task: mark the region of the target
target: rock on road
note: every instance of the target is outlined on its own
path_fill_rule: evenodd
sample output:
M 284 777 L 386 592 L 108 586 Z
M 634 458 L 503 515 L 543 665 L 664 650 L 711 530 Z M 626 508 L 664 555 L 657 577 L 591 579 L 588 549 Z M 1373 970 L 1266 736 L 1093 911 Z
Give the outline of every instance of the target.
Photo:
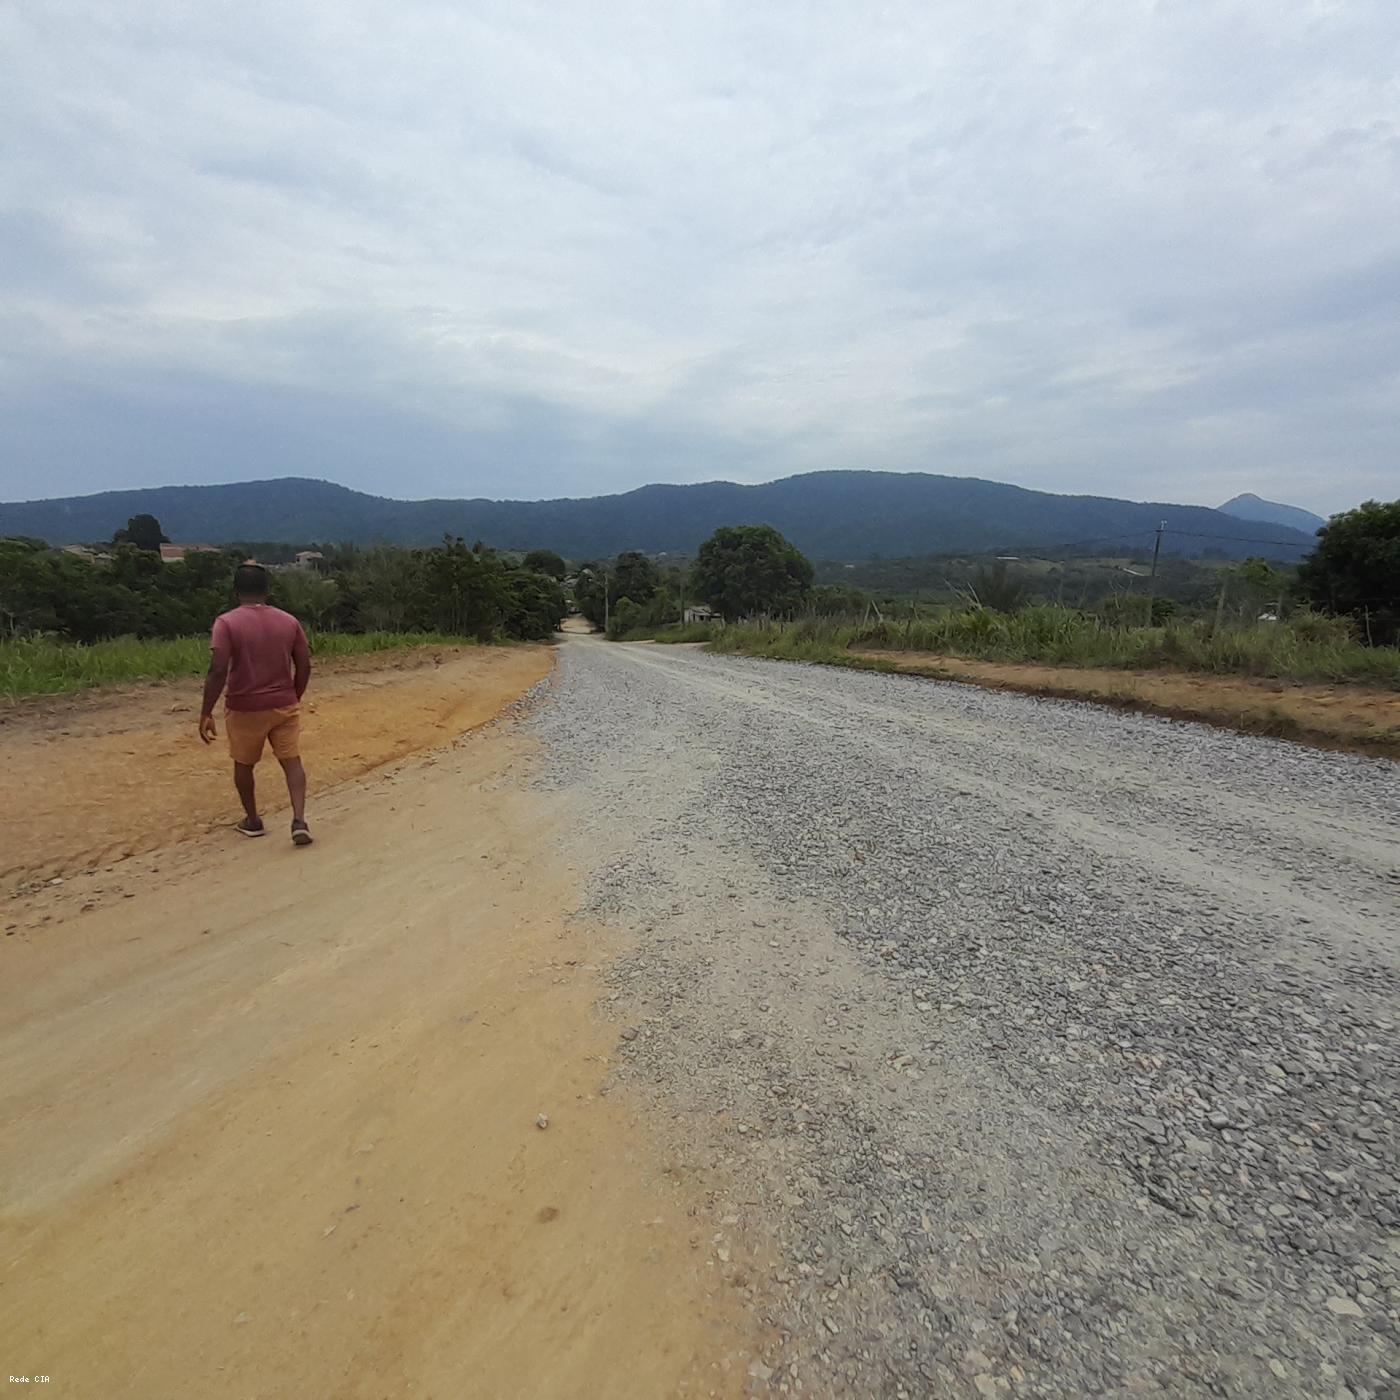
M 542 782 L 578 804 L 573 840 L 592 871 L 582 917 L 629 928 L 636 943 L 612 973 L 612 1011 L 628 1021 L 622 1074 L 653 1099 L 679 1153 L 720 1166 L 735 1184 L 720 1233 L 776 1242 L 772 1281 L 781 1341 L 752 1384 L 808 1394 L 1021 1396 L 1208 1395 L 1375 1397 L 1400 1395 L 1400 1185 L 1397 1181 L 1397 950 L 1400 946 L 1400 781 L 1396 766 L 1112 711 L 894 676 L 711 656 L 689 648 L 617 645 L 569 639 L 548 699 L 528 724 L 552 755 Z

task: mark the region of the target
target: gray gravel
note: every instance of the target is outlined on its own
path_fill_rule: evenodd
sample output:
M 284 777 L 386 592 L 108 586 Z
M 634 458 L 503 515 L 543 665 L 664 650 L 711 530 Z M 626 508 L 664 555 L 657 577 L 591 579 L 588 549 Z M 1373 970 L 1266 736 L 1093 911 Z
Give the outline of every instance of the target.
M 716 1204 L 715 1251 L 777 1249 L 764 1279 L 734 1278 L 774 1322 L 780 1340 L 751 1374 L 755 1391 L 866 1396 L 1400 1396 L 1400 1166 L 1397 1157 L 1397 1005 L 1400 1001 L 1400 772 L 1395 766 L 1111 711 L 921 680 L 573 639 L 531 728 L 549 749 L 544 781 L 578 805 L 576 857 L 593 871 L 580 917 L 625 927 L 637 942 L 612 975 L 624 1076 L 651 1099 L 680 1160 L 731 1186 Z

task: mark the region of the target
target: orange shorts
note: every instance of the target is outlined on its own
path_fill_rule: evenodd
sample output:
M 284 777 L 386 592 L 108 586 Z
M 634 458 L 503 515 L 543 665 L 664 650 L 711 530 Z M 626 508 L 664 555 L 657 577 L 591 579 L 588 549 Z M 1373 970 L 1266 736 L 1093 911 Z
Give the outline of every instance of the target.
M 299 758 L 299 706 L 252 711 L 225 710 L 224 719 L 230 755 L 235 763 L 253 766 L 260 760 L 265 742 L 269 744 L 275 757 L 281 761 Z

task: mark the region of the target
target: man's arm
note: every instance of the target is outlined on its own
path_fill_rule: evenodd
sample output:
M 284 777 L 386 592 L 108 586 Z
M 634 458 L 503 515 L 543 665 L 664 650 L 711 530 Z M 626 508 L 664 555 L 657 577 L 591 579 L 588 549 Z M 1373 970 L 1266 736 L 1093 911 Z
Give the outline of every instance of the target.
M 299 703 L 308 687 L 311 671 L 311 664 L 308 644 L 304 631 L 298 626 L 297 636 L 293 645 L 292 656 L 294 672 L 294 689 Z
M 211 660 L 204 684 L 202 707 L 199 722 L 199 736 L 206 744 L 211 742 L 218 736 L 214 718 L 214 708 L 226 684 L 230 662 L 229 650 L 219 641 L 215 641 L 211 647 Z

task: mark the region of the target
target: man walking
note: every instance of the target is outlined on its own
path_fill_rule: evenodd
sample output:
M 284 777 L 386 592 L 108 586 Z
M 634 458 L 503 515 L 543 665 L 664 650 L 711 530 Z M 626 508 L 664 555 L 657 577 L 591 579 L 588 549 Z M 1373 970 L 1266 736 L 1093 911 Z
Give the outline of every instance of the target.
M 233 583 L 239 606 L 215 619 L 211 640 L 211 661 L 204 688 L 198 734 L 207 745 L 217 737 L 213 708 L 227 684 L 225 719 L 229 748 L 234 766 L 234 783 L 246 815 L 235 829 L 249 838 L 266 834 L 256 806 L 254 769 L 267 742 L 284 770 L 292 807 L 291 840 L 300 847 L 313 842 L 305 817 L 306 775 L 299 753 L 299 704 L 310 678 L 310 652 L 303 629 L 294 616 L 268 604 L 269 580 L 265 567 L 250 561 L 236 568 Z

